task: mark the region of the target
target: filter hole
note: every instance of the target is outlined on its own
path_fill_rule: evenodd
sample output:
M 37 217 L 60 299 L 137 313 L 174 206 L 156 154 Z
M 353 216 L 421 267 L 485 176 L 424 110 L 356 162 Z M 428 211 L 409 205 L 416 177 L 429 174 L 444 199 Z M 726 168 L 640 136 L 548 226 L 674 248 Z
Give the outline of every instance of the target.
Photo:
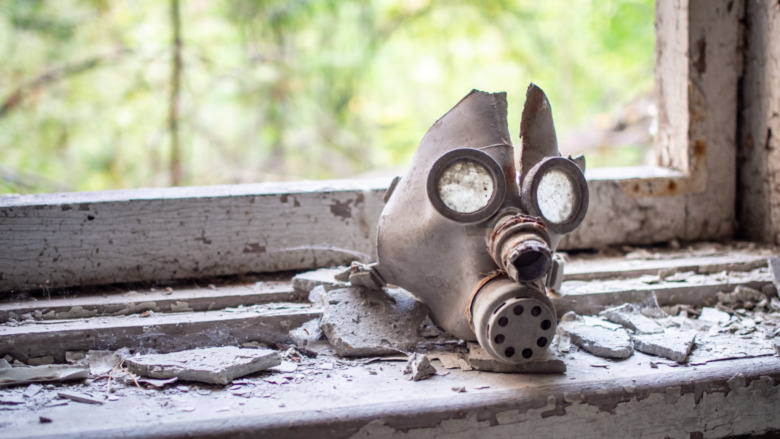
M 495 343 L 500 344 L 504 342 L 505 341 L 505 337 L 503 334 L 499 334 L 494 337 L 494 339 Z
M 503 327 L 507 326 L 508 322 L 509 322 L 507 317 L 501 317 L 500 319 L 499 317 L 498 324 L 499 326 Z
M 537 341 L 537 346 L 541 348 L 545 347 L 547 345 L 548 341 L 546 337 L 540 337 Z
M 530 358 L 533 354 L 533 351 L 529 348 L 527 348 L 522 351 L 522 356 L 526 359 Z
M 551 325 L 551 324 L 550 320 L 543 320 L 541 324 L 541 328 L 544 330 L 546 330 L 550 329 Z
M 505 356 L 508 357 L 512 357 L 515 353 L 515 349 L 512 347 L 510 347 L 505 350 Z
M 513 312 L 514 314 L 519 316 L 520 315 L 524 312 L 524 307 L 521 305 L 517 305 L 513 308 Z
M 536 306 L 532 308 L 531 312 L 532 316 L 534 316 L 535 317 L 540 315 L 542 310 L 541 309 L 539 306 Z

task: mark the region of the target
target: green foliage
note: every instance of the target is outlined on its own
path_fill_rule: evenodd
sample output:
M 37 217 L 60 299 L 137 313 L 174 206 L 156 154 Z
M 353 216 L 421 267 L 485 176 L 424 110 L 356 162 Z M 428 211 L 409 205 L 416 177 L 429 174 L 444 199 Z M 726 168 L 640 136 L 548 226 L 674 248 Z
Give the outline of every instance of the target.
M 403 168 L 429 126 L 472 88 L 509 93 L 511 130 L 516 134 L 527 82 L 540 84 L 552 101 L 559 135 L 590 125 L 596 116 L 648 95 L 653 85 L 653 0 L 484 1 L 382 0 L 185 0 L 181 2 L 183 72 L 178 116 L 185 184 L 217 184 L 290 179 L 345 178 L 379 168 Z M 172 31 L 168 2 L 145 0 L 5 0 L 0 9 L 0 192 L 32 192 L 162 186 L 169 184 L 171 138 L 168 122 L 171 83 Z M 643 154 L 636 144 L 631 151 L 613 154 L 600 149 L 594 161 L 607 165 L 636 163 Z

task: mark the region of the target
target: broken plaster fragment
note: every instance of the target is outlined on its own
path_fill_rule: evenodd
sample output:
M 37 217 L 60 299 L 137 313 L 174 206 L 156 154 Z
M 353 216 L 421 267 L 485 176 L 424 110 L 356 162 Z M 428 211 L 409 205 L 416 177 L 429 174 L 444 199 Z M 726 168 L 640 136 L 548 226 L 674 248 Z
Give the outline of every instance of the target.
M 293 289 L 304 292 L 309 292 L 317 286 L 323 286 L 326 292 L 338 288 L 342 288 L 347 287 L 348 283 L 337 280 L 335 276 L 343 271 L 348 267 L 337 267 L 333 268 L 324 268 L 297 274 L 292 279 Z
M 86 357 L 90 370 L 91 376 L 98 376 L 107 374 L 122 363 L 123 359 L 121 354 L 117 352 L 111 351 L 92 350 L 87 352 Z
M 430 362 L 427 356 L 423 354 L 415 353 L 409 359 L 403 372 L 405 374 L 411 374 L 410 380 L 415 381 L 426 379 L 436 374 L 436 369 Z
M 730 315 L 727 313 L 711 307 L 703 307 L 701 314 L 697 320 L 713 323 L 724 323 L 730 321 Z
M 605 318 L 611 322 L 616 323 L 639 334 L 652 334 L 663 333 L 664 329 L 654 320 L 642 314 L 640 309 L 636 305 L 627 303 L 620 306 L 604 310 L 599 315 Z
M 61 391 L 56 393 L 60 398 L 67 399 L 78 402 L 88 404 L 100 405 L 104 404 L 103 400 L 95 398 L 90 395 L 72 392 Z
M 545 374 L 552 373 L 558 374 L 566 372 L 566 365 L 561 359 L 557 358 L 548 350 L 537 359 L 521 364 L 508 364 L 496 360 L 485 351 L 481 346 L 476 343 L 468 343 L 469 349 L 468 362 L 471 367 L 476 370 L 505 373 Z
M 385 292 L 370 292 L 361 288 L 344 288 L 328 292 L 322 316 L 322 329 L 337 355 L 344 357 L 377 356 L 389 355 L 407 352 L 413 349 L 419 339 L 418 331 L 421 323 L 428 314 L 428 308 L 405 291 L 400 289 L 389 289 Z
M 638 334 L 633 337 L 634 343 L 634 348 L 638 351 L 648 354 L 660 356 L 677 362 L 678 363 L 683 363 L 689 355 L 694 343 L 697 331 L 686 331 L 684 332 L 669 332 L 662 334 Z
M 0 387 L 14 385 L 26 384 L 40 382 L 54 382 L 86 379 L 89 375 L 89 369 L 76 366 L 54 364 L 56 365 L 50 365 L 27 367 L 15 367 L 4 369 L 0 369 Z
M 571 339 L 572 343 L 592 354 L 603 358 L 622 359 L 630 357 L 633 353 L 633 345 L 628 335 L 625 330 L 621 328 L 614 331 L 601 326 L 593 326 L 578 322 L 571 322 L 559 326 L 558 330 L 560 335 L 568 335 Z
M 180 380 L 202 382 L 212 384 L 227 384 L 236 378 L 270 368 L 281 364 L 281 357 L 277 351 L 269 349 L 243 349 L 232 346 L 225 346 L 190 350 L 164 354 L 153 354 L 127 358 L 126 363 L 130 371 L 136 374 L 157 379 L 167 379 L 176 377 Z

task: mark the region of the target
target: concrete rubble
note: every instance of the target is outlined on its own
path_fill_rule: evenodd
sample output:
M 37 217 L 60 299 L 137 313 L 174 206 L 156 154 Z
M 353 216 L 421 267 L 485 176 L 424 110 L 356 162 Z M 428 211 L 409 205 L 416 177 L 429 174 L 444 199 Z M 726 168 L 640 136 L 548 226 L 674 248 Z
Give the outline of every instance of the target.
M 633 344 L 628 334 L 622 327 L 614 330 L 609 329 L 603 325 L 590 324 L 584 319 L 578 319 L 577 316 L 570 316 L 566 319 L 562 318 L 557 331 L 558 336 L 568 336 L 573 344 L 594 355 L 605 358 L 616 359 L 624 359 L 630 357 L 633 353 Z
M 409 379 L 413 381 L 418 381 L 429 378 L 435 375 L 437 371 L 433 365 L 431 365 L 430 361 L 426 355 L 418 353 L 416 353 L 410 356 L 403 373 L 411 375 Z
M 32 366 L 26 366 L 6 368 L 0 369 L 0 387 L 33 383 L 54 382 L 60 382 L 86 379 L 89 375 L 89 369 L 77 366 L 56 364 L 54 365 Z
M 636 334 L 632 337 L 635 349 L 644 353 L 663 357 L 679 363 L 684 363 L 691 351 L 698 331 L 686 331 L 682 332 L 668 331 L 664 333 L 640 334 Z
M 321 286 L 327 291 L 339 288 L 344 288 L 350 285 L 348 282 L 337 280 L 335 276 L 345 271 L 348 267 L 331 267 L 300 273 L 292 277 L 292 284 L 294 289 L 303 292 L 309 292 L 316 287 Z
M 602 311 L 599 315 L 609 321 L 621 325 L 637 334 L 656 334 L 663 333 L 664 329 L 654 320 L 644 315 L 641 311 L 639 307 L 633 304 L 623 304 L 623 305 Z
M 104 404 L 104 400 L 86 394 L 80 393 L 70 392 L 64 391 L 60 391 L 56 394 L 61 398 L 66 399 L 81 403 L 88 404 L 100 405 Z
M 281 356 L 277 351 L 269 349 L 244 349 L 232 346 L 196 349 L 165 354 L 153 354 L 143 355 L 126 358 L 125 362 L 130 372 L 147 377 L 158 379 L 168 379 L 176 377 L 180 380 L 201 382 L 213 384 L 226 384 L 237 378 L 276 366 L 281 363 Z
M 336 354 L 343 357 L 381 356 L 410 352 L 418 342 L 420 325 L 428 314 L 428 308 L 405 291 L 398 289 L 387 289 L 385 293 L 365 290 L 361 288 L 343 288 L 330 291 L 325 298 L 322 319 L 322 329 Z

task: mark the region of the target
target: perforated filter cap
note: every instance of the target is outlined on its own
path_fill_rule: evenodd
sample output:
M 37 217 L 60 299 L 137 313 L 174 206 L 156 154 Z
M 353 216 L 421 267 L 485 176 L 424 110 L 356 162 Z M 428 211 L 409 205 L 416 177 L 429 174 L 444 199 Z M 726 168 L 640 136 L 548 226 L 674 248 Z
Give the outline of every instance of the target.
M 532 284 L 522 285 L 505 278 L 492 281 L 485 285 L 477 295 L 472 309 L 475 333 L 481 346 L 493 357 L 501 362 L 517 364 L 526 362 L 539 358 L 548 348 L 553 339 L 557 325 L 557 318 L 550 300 Z

